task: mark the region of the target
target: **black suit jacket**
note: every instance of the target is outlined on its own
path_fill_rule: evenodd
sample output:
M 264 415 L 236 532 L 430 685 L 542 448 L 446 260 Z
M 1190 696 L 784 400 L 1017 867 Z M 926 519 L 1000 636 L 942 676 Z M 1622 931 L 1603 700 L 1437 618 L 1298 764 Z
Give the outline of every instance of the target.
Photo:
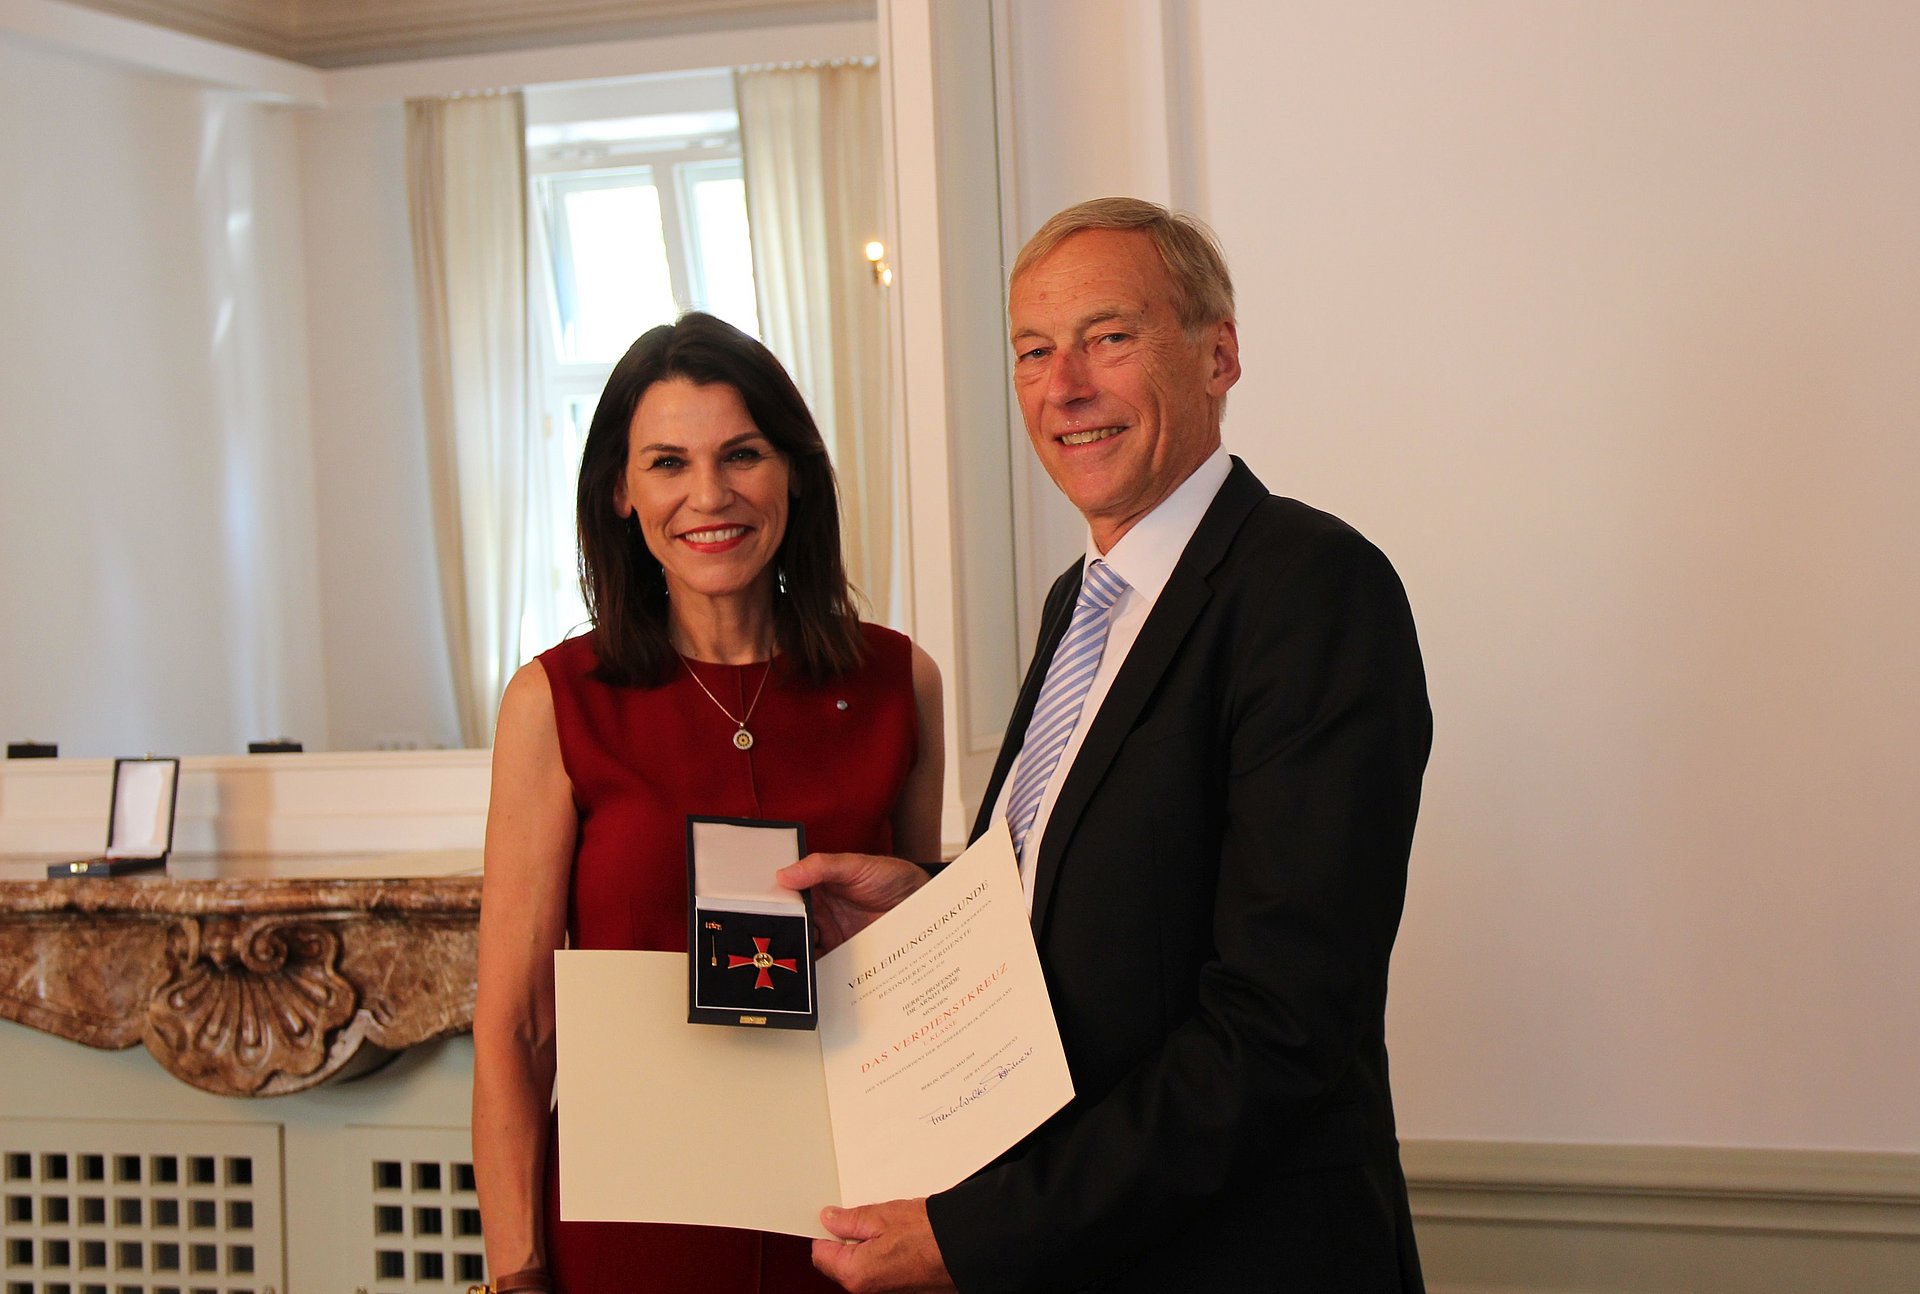
M 927 1203 L 936 1237 L 960 1291 L 1183 1290 L 1419 1291 L 1422 1287 L 1398 1156 L 1384 1042 L 1385 989 L 1432 722 L 1414 628 L 1402 585 L 1381 552 L 1336 518 L 1271 494 L 1236 459 L 1094 717 L 1061 789 L 1037 858 L 1033 926 L 1077 1092 L 1075 1100 L 1003 1159 Z M 986 827 L 1079 589 L 1077 564 L 1050 591 L 1040 639 L 974 833 Z

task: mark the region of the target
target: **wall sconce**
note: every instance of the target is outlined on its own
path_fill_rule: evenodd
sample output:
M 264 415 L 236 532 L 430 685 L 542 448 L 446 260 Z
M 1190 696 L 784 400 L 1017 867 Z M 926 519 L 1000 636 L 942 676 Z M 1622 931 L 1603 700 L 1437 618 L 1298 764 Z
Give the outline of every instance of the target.
M 865 258 L 870 264 L 876 283 L 883 287 L 890 287 L 893 280 L 893 271 L 885 260 L 886 250 L 884 243 L 877 240 L 866 242 L 864 250 Z

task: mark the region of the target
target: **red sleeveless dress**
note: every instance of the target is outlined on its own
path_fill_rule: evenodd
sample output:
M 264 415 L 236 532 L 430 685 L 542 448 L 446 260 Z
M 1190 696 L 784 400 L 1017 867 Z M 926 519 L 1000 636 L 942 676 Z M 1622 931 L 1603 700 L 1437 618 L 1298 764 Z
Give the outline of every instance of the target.
M 539 656 L 552 690 L 560 747 L 580 817 L 568 912 L 568 930 L 573 948 L 686 951 L 685 818 L 689 813 L 802 822 L 809 850 L 892 854 L 891 815 L 916 754 L 918 737 L 909 640 L 891 630 L 863 623 L 866 661 L 851 677 L 815 687 L 789 673 L 778 656 L 748 723 L 755 744 L 743 752 L 732 743 L 736 727 L 684 670 L 656 689 L 613 687 L 589 677 L 596 664 L 591 635 L 568 640 Z M 547 1159 L 547 1263 L 562 1294 L 695 1291 L 708 1294 L 826 1294 L 840 1288 L 813 1270 L 807 1239 L 726 1229 L 647 1224 L 559 1222 L 557 1140 Z M 729 666 L 693 663 L 700 680 L 736 716 L 746 713 L 768 665 Z

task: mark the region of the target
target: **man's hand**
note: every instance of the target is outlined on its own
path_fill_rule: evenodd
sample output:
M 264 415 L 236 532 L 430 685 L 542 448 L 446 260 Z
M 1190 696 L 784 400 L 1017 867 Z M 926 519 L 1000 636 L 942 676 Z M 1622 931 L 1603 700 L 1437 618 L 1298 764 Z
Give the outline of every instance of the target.
M 924 1197 L 845 1209 L 827 1207 L 821 1214 L 822 1223 L 837 1239 L 813 1241 L 812 1257 L 816 1268 L 854 1294 L 938 1294 L 955 1291 L 929 1223 Z
M 915 864 L 896 858 L 867 855 L 814 853 L 780 870 L 775 876 L 780 885 L 792 890 L 811 890 L 813 895 L 813 918 L 820 937 L 819 953 L 829 952 L 926 884 L 929 875 Z

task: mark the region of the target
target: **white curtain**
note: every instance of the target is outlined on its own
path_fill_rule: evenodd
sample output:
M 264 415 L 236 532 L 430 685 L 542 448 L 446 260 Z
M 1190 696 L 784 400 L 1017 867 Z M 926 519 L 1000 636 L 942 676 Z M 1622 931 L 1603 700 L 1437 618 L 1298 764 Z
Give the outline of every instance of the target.
M 578 455 L 568 447 L 547 403 L 553 351 L 539 340 L 543 326 L 554 336 L 558 331 L 553 293 L 551 234 L 541 207 L 535 204 L 529 214 L 527 276 L 529 299 L 528 415 L 531 447 L 528 464 L 523 618 L 519 658 L 526 659 L 587 627 L 587 614 L 577 586 L 577 542 L 574 501 Z
M 463 743 L 471 748 L 490 744 L 493 717 L 508 676 L 517 665 L 523 598 L 528 475 L 525 126 L 522 95 L 514 93 L 407 102 L 408 180 L 421 331 L 424 392 L 443 609 Z
M 843 543 L 850 577 L 879 621 L 892 622 L 900 610 L 892 606 L 895 500 L 891 430 L 887 425 L 886 296 L 864 255 L 865 244 L 885 237 L 879 69 L 869 64 L 742 69 L 735 78 L 759 314 L 765 342 L 788 367 L 815 415 L 832 456 L 841 492 Z

